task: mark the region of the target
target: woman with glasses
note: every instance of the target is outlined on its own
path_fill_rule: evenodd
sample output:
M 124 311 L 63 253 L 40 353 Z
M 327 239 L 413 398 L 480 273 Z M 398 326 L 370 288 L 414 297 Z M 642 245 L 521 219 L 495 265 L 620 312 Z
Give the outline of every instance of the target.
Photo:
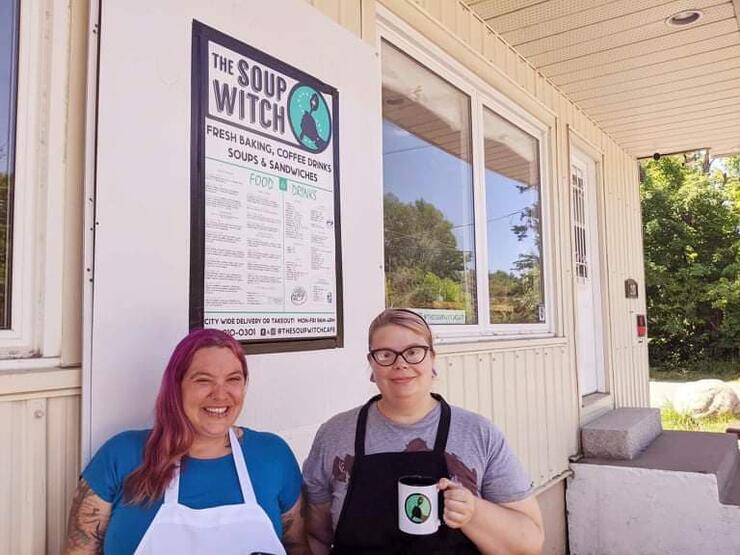
M 320 427 L 304 467 L 304 488 L 307 499 L 307 525 L 313 553 L 539 553 L 543 542 L 542 518 L 528 478 L 499 430 L 482 416 L 447 404 L 442 397 L 432 392 L 435 356 L 430 328 L 422 317 L 410 310 L 388 309 L 376 317 L 370 325 L 368 358 L 372 371 L 370 378 L 381 392 L 361 407 L 336 415 Z M 408 536 L 398 530 L 397 505 L 397 481 L 406 474 L 434 477 L 444 498 L 444 509 L 439 513 L 443 524 L 436 533 L 426 536 Z

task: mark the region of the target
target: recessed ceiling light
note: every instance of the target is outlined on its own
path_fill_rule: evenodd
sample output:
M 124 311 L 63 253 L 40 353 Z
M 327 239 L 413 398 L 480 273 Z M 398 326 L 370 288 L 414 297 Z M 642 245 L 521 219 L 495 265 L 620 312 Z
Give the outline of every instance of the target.
M 667 18 L 664 23 L 671 27 L 685 27 L 696 23 L 704 17 L 704 13 L 700 10 L 694 9 L 679 12 Z

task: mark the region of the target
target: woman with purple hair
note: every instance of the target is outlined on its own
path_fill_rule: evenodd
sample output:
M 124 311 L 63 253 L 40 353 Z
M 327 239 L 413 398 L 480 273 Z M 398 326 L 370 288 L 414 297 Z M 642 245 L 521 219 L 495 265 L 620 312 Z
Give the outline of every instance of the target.
M 151 554 L 156 553 L 234 553 L 295 554 L 309 553 L 301 510 L 301 476 L 295 457 L 286 443 L 276 435 L 233 426 L 242 409 L 248 376 L 246 361 L 240 345 L 231 337 L 217 329 L 194 330 L 177 345 L 165 370 L 156 403 L 154 427 L 150 430 L 126 431 L 111 438 L 103 445 L 83 471 L 70 512 L 65 553 Z

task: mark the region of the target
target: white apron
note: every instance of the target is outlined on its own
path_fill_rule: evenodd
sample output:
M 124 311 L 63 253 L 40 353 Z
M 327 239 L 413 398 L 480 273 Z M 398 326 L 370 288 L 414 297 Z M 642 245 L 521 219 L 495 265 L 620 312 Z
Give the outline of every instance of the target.
M 179 504 L 179 468 L 166 491 L 163 503 L 142 539 L 136 551 L 135 555 L 190 554 L 234 554 L 247 555 L 254 553 L 285 555 L 285 551 L 268 516 L 262 508 L 258 505 L 246 466 L 242 450 L 233 430 L 229 428 L 229 437 L 244 503 L 235 505 L 226 505 L 203 509 L 195 509 Z

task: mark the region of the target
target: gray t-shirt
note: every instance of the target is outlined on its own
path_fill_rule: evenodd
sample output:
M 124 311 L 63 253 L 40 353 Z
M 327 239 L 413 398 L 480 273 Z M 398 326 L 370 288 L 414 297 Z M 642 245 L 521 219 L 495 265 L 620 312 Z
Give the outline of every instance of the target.
M 525 498 L 531 494 L 532 485 L 516 456 L 506 442 L 502 433 L 487 419 L 475 413 L 452 406 L 450 428 L 445 455 L 450 476 L 476 495 L 494 503 L 514 502 Z M 310 452 L 303 466 L 303 477 L 308 503 L 321 504 L 331 501 L 331 514 L 335 530 L 345 497 L 354 459 L 354 439 L 360 406 L 333 417 L 319 428 Z M 421 420 L 411 425 L 403 425 L 392 422 L 379 411 L 375 402 L 370 408 L 368 414 L 365 447 L 368 455 L 377 453 L 432 450 L 441 413 L 439 404 Z

